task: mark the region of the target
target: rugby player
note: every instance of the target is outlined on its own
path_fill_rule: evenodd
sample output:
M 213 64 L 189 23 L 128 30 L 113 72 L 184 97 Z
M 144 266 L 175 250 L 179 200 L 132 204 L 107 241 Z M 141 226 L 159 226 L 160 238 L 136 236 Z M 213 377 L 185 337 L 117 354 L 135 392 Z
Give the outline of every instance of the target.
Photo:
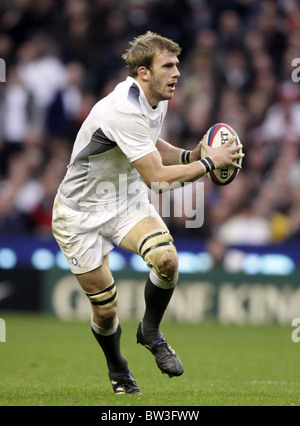
M 109 378 L 115 393 L 141 394 L 125 357 L 120 350 L 121 329 L 117 309 L 118 304 L 117 289 L 109 264 L 109 253 L 113 248 L 113 243 L 123 249 L 140 255 L 149 267 L 149 275 L 145 285 L 145 311 L 137 330 L 137 342 L 147 348 L 153 355 L 159 369 L 171 377 L 181 375 L 184 370 L 181 360 L 170 346 L 159 327 L 178 280 L 178 255 L 168 228 L 148 199 L 146 186 L 155 191 L 167 190 L 174 181 L 182 184 L 195 181 L 213 169 L 232 165 L 240 167 L 233 161 L 245 155 L 237 153 L 243 145 L 231 146 L 232 140 L 218 148 L 206 147 L 201 140 L 192 152 L 175 147 L 160 137 L 161 129 L 167 112 L 168 102 L 173 98 L 180 75 L 178 67 L 181 49 L 178 43 L 149 31 L 135 38 L 123 56 L 128 68 L 129 74 L 125 81 L 119 83 L 111 93 L 94 105 L 78 132 L 66 174 L 58 190 L 53 209 L 53 233 L 71 268 L 91 304 L 91 329 L 105 355 Z M 201 159 L 201 145 L 205 148 L 206 156 Z

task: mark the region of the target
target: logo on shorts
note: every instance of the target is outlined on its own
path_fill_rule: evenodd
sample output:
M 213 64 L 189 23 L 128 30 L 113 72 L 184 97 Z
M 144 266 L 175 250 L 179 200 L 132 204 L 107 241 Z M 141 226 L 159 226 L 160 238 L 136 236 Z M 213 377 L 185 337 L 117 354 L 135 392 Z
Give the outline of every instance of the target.
M 71 258 L 71 263 L 75 266 L 80 266 L 78 260 L 74 257 Z

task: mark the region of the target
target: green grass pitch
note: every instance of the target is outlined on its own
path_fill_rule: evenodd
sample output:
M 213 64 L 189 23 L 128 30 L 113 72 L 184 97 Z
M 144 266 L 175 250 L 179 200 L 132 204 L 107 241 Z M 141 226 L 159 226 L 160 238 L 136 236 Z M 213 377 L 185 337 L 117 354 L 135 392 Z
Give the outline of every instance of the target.
M 141 346 L 136 344 L 135 334 L 138 321 L 123 322 L 122 349 L 129 361 L 130 367 L 143 395 L 115 395 L 108 380 L 104 357 L 91 333 L 88 323 L 67 323 L 51 317 L 36 315 L 0 314 L 6 322 L 6 342 L 0 342 L 1 383 L 0 392 L 0 406 L 182 406 L 300 406 L 300 373 L 299 364 L 300 344 L 291 340 L 292 327 L 275 325 L 257 326 L 227 326 L 216 323 L 202 323 L 194 325 L 170 322 L 163 323 L 162 329 L 171 345 L 179 355 L 185 367 L 185 373 L 180 377 L 171 379 L 159 372 L 151 353 Z

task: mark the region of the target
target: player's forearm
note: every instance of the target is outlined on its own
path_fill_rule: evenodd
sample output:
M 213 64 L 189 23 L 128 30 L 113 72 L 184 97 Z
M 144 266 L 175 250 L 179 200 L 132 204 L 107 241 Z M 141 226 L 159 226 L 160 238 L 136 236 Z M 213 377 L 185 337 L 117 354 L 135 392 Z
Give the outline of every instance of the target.
M 182 149 L 174 146 L 164 140 L 159 138 L 157 141 L 156 146 L 160 154 L 162 160 L 162 164 L 166 166 L 180 164 L 180 155 L 182 151 Z
M 173 184 L 178 184 L 183 185 L 184 183 L 193 182 L 202 177 L 203 177 L 206 172 L 204 166 L 198 161 L 187 165 L 177 165 L 163 166 L 155 175 L 151 180 L 151 187 L 155 192 L 159 192 L 162 190 L 167 190 Z
M 192 182 L 202 177 L 206 173 L 205 166 L 198 161 L 192 163 L 187 165 L 173 165 L 167 166 L 163 165 L 159 153 L 155 152 L 148 155 L 147 158 L 142 158 L 134 163 L 134 164 L 147 186 L 157 192 L 171 189 L 170 186 L 175 183 L 179 186 L 187 182 Z
M 167 166 L 172 165 L 184 164 L 182 161 L 182 154 L 184 150 L 181 148 L 176 147 L 164 140 L 159 138 L 157 141 L 156 146 L 161 156 L 163 165 Z M 189 163 L 198 159 L 200 158 L 194 158 L 193 151 L 190 151 L 190 154 L 188 163 Z M 184 151 L 187 152 L 189 151 Z
M 176 147 L 166 141 L 162 139 L 158 139 L 156 145 L 161 157 L 163 165 L 168 166 L 170 165 L 187 164 L 201 159 L 201 152 L 199 147 L 192 151 L 185 150 L 181 148 Z

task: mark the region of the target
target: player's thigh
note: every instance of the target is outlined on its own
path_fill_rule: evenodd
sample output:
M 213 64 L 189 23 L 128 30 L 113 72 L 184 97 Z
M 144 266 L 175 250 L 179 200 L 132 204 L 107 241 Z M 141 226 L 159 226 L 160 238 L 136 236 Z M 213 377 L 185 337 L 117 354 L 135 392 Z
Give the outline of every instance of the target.
M 138 244 L 142 237 L 147 234 L 155 230 L 162 229 L 168 230 L 167 226 L 162 219 L 158 216 L 150 216 L 144 218 L 135 225 L 133 227 L 122 240 L 119 245 L 122 248 L 129 251 L 139 254 L 139 249 Z
M 109 254 L 103 257 L 103 261 L 102 265 L 91 271 L 81 274 L 76 274 L 76 277 L 83 290 L 87 293 L 95 293 L 100 291 L 106 288 L 111 285 L 113 281 L 113 277 L 111 271 L 109 267 Z

